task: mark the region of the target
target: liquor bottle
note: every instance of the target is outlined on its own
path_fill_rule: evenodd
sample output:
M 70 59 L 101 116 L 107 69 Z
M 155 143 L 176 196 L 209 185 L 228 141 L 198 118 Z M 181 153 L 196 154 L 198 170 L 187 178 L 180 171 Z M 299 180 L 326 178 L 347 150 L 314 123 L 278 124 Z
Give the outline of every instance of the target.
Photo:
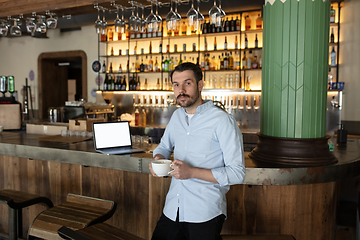
M 333 6 L 331 6 L 330 15 L 330 23 L 335 23 L 335 8 L 334 10 Z
M 251 20 L 248 14 L 245 18 L 245 29 L 246 31 L 251 30 Z
M 249 56 L 247 60 L 247 69 L 251 69 L 252 67 L 252 50 L 249 51 Z
M 258 67 L 257 56 L 254 56 L 254 59 L 252 63 L 252 67 L 253 69 L 257 69 Z
M 250 91 L 251 89 L 250 82 L 251 76 L 247 76 L 247 79 L 245 85 L 245 89 L 246 91 Z
M 103 87 L 103 91 L 107 91 L 108 89 L 108 73 L 107 75 L 106 73 L 104 82 Z
M 260 15 L 261 14 L 258 14 L 258 18 L 256 20 L 256 29 L 262 29 L 263 20 L 262 19 Z
M 173 69 L 171 70 L 175 70 L 174 69 L 178 64 L 177 57 L 175 57 L 175 60 L 173 62 Z
M 152 54 L 152 45 L 150 40 L 149 50 L 149 54 Z
M 115 91 L 119 90 L 118 86 L 119 76 L 117 76 L 114 84 L 115 85 L 114 88 Z
M 122 79 L 121 88 L 122 91 L 126 91 L 127 87 L 126 78 L 125 74 Z
M 258 48 L 258 40 L 257 35 L 256 33 L 255 44 L 255 48 Z
M 206 21 L 206 19 L 203 24 L 202 30 L 203 28 L 202 32 L 203 34 L 207 34 L 208 32 L 208 26 L 207 28 L 208 25 Z
M 140 76 L 138 76 L 136 83 L 136 90 L 139 91 L 140 89 Z
M 145 78 L 144 86 L 144 90 L 148 90 L 148 87 L 147 78 Z
M 227 50 L 227 37 L 225 36 L 224 49 Z
M 166 47 L 166 52 L 169 53 L 169 42 Z
M 172 71 L 174 67 L 173 61 L 173 57 L 170 57 L 168 63 L 168 71 Z
M 244 51 L 244 55 L 242 59 L 242 67 L 243 69 L 247 69 L 247 62 L 246 51 Z
M 223 70 L 224 70 L 224 53 L 222 53 L 222 56 L 220 60 L 220 68 L 218 69 Z
M 209 58 L 209 54 L 204 54 L 204 70 L 207 71 L 209 70 L 210 66 Z
M 147 38 L 147 28 L 146 31 L 145 30 L 142 34 L 142 38 Z
M 139 126 L 139 115 L 140 115 L 137 107 L 135 110 L 135 126 Z
M 211 32 L 214 33 L 216 32 L 216 27 L 214 23 L 212 23 L 211 26 Z
M 130 39 L 129 31 L 127 31 L 125 32 L 126 40 L 128 40 Z
M 135 32 L 131 32 L 130 35 L 130 39 L 135 39 L 136 37 Z
M 336 64 L 336 54 L 335 49 L 333 46 L 332 49 L 330 56 L 331 56 L 331 66 L 335 66 Z
M 159 53 L 162 53 L 162 43 L 160 41 L 159 48 Z
M 135 63 L 135 72 L 140 72 L 140 65 L 139 60 L 137 55 Z
M 206 54 L 203 55 L 205 56 L 201 59 L 200 66 L 201 70 L 204 71 L 205 69 L 205 62 Z
M 169 60 L 168 62 L 167 58 L 166 56 L 164 63 L 163 71 L 165 71 L 165 72 L 169 71 Z
M 187 26 L 184 20 L 181 27 L 181 33 L 182 35 L 186 35 L 187 33 Z
M 109 41 L 113 41 L 114 32 L 110 29 L 108 33 L 109 37 L 108 39 Z
M 331 28 L 331 34 L 330 39 L 330 43 L 334 43 L 334 28 Z
M 115 77 L 116 76 L 112 75 L 110 83 L 110 89 L 111 91 L 115 90 Z
M 149 67 L 149 72 L 153 72 L 153 63 L 152 56 L 150 56 L 149 64 L 148 69 Z
M 181 65 L 182 63 L 182 55 L 180 53 L 180 59 L 178 63 L 178 65 Z
M 122 73 L 122 68 L 121 63 L 119 66 L 118 73 Z
M 186 43 L 184 43 L 183 46 L 183 52 L 186 52 Z
M 157 59 L 157 56 L 156 58 L 154 68 L 155 73 L 156 72 L 159 72 L 160 71 Z M 150 64 L 149 63 L 149 65 L 150 65 Z
M 113 72 L 112 63 L 113 62 L 110 62 L 109 73 L 112 73 Z
M 235 51 L 234 64 L 234 70 L 239 70 L 240 68 L 240 59 L 239 52 L 237 51 Z
M 174 44 L 174 51 L 176 54 L 177 50 L 177 44 Z
M 7 77 L 5 76 L 0 76 L 0 92 L 3 93 L 3 97 L 5 97 L 5 93 L 7 92 Z
M 223 60 L 223 68 L 224 70 L 228 70 L 229 64 L 229 60 L 226 52 Z
M 161 66 L 161 70 L 164 71 L 165 71 L 165 63 L 164 56 L 162 56 Z
M 235 49 L 238 49 L 238 40 L 236 35 L 235 38 Z
M 229 32 L 230 30 L 230 20 L 229 22 L 228 17 L 226 17 L 225 26 L 225 32 Z
M 217 44 L 216 37 L 214 37 L 214 51 L 218 50 L 217 49 Z
M 240 21 L 240 20 L 237 15 L 235 22 L 236 22 L 236 31 L 240 31 L 241 26 Z
M 149 71 L 149 64 L 148 57 L 147 55 L 144 63 L 144 71 L 147 72 Z
M 193 46 L 192 50 L 194 51 L 192 52 L 196 52 L 196 43 L 193 43 L 192 47 Z
M 137 53 L 137 43 L 134 48 L 134 55 L 138 54 Z
M 145 68 L 143 61 L 143 56 L 141 59 L 140 70 L 140 72 L 144 72 Z
M 235 22 L 234 17 L 231 17 L 230 27 L 230 31 L 232 32 L 235 31 L 236 27 L 236 20 Z
M 106 68 L 105 59 L 103 62 L 102 69 L 102 73 L 106 73 Z
M 248 47 L 248 43 L 247 34 L 245 34 L 245 49 L 249 48 Z
M 141 120 L 141 125 L 144 127 L 146 127 L 146 114 L 145 109 L 142 109 Z
M 160 80 L 161 79 L 157 78 L 157 82 L 156 87 L 157 90 L 160 90 Z
M 205 41 L 204 46 L 204 50 L 207 51 L 207 40 L 205 36 L 204 38 L 204 43 Z
M 211 71 L 215 70 L 216 61 L 215 60 L 215 56 L 213 56 L 209 64 L 209 68 Z
M 230 52 L 229 59 L 228 63 L 229 65 L 228 69 L 233 70 L 234 68 L 234 59 L 232 55 L 232 52 Z
M 328 75 L 328 90 L 332 90 L 333 76 L 331 72 L 331 68 L 329 68 Z
M 114 56 L 114 50 L 112 46 L 111 51 L 111 56 Z
M 126 72 L 130 72 L 130 69 L 129 60 L 127 60 L 126 71 Z

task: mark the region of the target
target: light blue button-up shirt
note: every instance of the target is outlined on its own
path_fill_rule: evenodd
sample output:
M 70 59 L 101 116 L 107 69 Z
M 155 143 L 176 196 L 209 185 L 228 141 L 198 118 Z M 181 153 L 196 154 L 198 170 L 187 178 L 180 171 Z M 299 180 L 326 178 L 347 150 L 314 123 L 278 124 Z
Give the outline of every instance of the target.
M 159 145 L 154 151 L 153 155 L 160 154 L 168 159 L 174 150 L 174 159 L 178 159 L 193 167 L 211 169 L 213 175 L 218 183 L 214 183 L 194 178 L 184 180 L 172 179 L 169 191 L 166 198 L 165 206 L 163 212 L 168 218 L 175 222 L 178 208 L 179 210 L 179 221 L 196 223 L 208 221 L 221 214 L 226 215 L 226 199 L 225 195 L 233 184 L 241 184 L 244 180 L 245 172 L 242 134 L 234 118 L 229 114 L 213 105 L 213 101 L 209 101 L 197 107 L 196 112 L 188 125 L 187 116 L 184 108 L 177 109 L 173 114 L 169 122 Z

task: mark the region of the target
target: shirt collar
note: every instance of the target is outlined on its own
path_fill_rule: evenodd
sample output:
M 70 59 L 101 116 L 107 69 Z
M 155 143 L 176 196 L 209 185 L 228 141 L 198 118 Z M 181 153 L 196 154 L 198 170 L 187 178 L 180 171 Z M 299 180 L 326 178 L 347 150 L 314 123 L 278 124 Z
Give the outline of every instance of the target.
M 213 102 L 210 100 L 202 100 L 206 103 L 202 104 L 196 108 L 196 113 L 194 114 L 200 114 L 202 113 L 211 107 L 214 106 Z M 183 107 L 181 108 L 183 112 L 185 115 L 186 116 L 187 114 L 184 108 Z

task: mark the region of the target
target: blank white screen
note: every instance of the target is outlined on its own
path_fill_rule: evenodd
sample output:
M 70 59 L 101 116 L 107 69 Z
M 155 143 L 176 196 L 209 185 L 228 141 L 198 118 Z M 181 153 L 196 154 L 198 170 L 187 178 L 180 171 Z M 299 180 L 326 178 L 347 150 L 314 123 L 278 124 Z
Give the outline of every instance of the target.
M 129 129 L 128 122 L 115 122 L 113 123 L 108 123 L 94 124 L 94 130 L 96 145 L 97 148 L 108 148 L 113 147 L 130 146 L 131 144 L 130 130 Z

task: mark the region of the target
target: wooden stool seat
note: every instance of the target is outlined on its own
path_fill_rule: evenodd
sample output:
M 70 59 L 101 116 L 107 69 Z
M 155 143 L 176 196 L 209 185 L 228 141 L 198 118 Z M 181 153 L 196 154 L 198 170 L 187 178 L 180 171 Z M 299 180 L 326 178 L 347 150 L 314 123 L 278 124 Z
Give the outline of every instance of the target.
M 222 235 L 222 240 L 295 240 L 295 238 L 293 236 L 289 235 Z
M 45 197 L 40 196 L 33 194 L 28 193 L 9 189 L 0 190 L 0 203 L 8 204 L 9 210 L 9 240 L 17 240 L 19 236 L 22 237 L 22 208 L 28 207 L 35 204 L 45 204 L 50 208 L 54 206 L 51 200 Z
M 76 231 L 76 232 L 71 230 L 71 229 L 64 227 L 60 228 L 58 231 L 59 235 L 63 237 L 64 239 L 79 240 L 135 240 L 143 240 L 145 239 L 139 237 L 117 228 L 107 224 L 103 223 L 99 223 Z
M 74 230 L 82 229 L 90 225 L 103 222 L 110 218 L 114 213 L 117 205 L 112 201 L 94 198 L 72 194 L 68 194 L 66 202 L 44 211 L 37 216 L 30 227 L 29 234 L 29 239 L 33 239 L 35 237 L 46 239 L 63 239 L 57 234 L 58 229 L 64 226 Z

